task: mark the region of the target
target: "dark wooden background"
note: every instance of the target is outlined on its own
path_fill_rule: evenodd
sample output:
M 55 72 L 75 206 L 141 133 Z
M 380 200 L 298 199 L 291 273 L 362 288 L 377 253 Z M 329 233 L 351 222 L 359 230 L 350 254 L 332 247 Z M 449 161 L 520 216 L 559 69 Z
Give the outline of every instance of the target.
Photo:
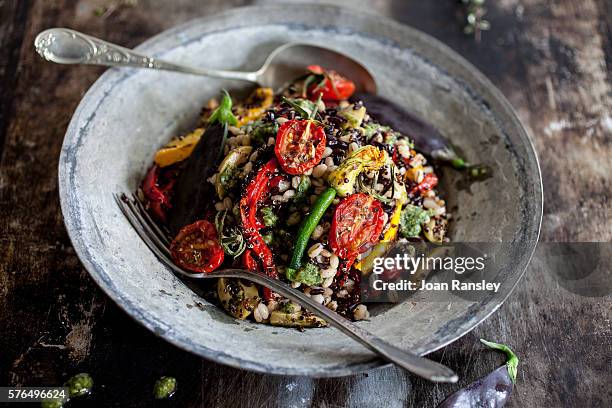
M 125 0 L 4 0 L 0 6 L 0 385 L 55 385 L 81 370 L 93 374 L 96 386 L 93 398 L 73 406 L 120 407 L 152 407 L 151 386 L 160 375 L 177 376 L 180 389 L 171 406 L 184 407 L 288 407 L 435 406 L 449 393 L 494 369 L 504 359 L 477 344 L 480 337 L 510 344 L 521 358 L 517 386 L 510 407 L 562 407 L 611 406 L 612 334 L 610 297 L 584 297 L 566 291 L 535 261 L 510 300 L 498 312 L 465 337 L 431 356 L 455 369 L 462 379 L 457 385 L 438 385 L 418 380 L 397 369 L 380 370 L 348 378 L 319 380 L 261 375 L 217 365 L 170 346 L 131 320 L 97 288 L 77 259 L 64 228 L 58 202 L 57 164 L 64 131 L 82 95 L 104 70 L 92 67 L 65 67 L 42 62 L 31 47 L 36 33 L 53 26 L 71 27 L 128 46 L 135 46 L 150 36 L 183 21 L 249 2 L 236 0 L 188 1 L 139 0 L 134 7 L 122 6 Z M 492 30 L 485 33 L 480 44 L 461 33 L 455 0 L 354 0 L 335 3 L 389 15 L 439 38 L 475 64 L 504 92 L 534 136 L 544 176 L 545 202 L 542 241 L 611 241 L 612 215 L 609 201 L 612 181 L 612 123 L 610 69 L 612 61 L 611 0 L 488 0 L 487 4 Z M 95 10 L 115 4 L 121 7 L 103 17 Z

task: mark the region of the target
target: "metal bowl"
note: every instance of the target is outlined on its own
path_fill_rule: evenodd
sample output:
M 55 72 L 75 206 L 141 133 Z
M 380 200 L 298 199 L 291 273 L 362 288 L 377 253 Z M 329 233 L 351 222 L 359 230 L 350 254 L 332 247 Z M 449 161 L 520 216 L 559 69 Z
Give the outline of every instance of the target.
M 258 68 L 268 50 L 283 42 L 301 40 L 337 49 L 358 59 L 376 76 L 379 92 L 433 124 L 473 161 L 483 161 L 493 167 L 493 177 L 464 189 L 447 174 L 444 193 L 456 219 L 450 234 L 453 240 L 474 241 L 514 241 L 519 247 L 501 291 L 485 301 L 403 303 L 390 308 L 359 324 L 394 344 L 426 355 L 467 333 L 499 307 L 522 276 L 537 242 L 542 212 L 542 191 L 540 171 L 530 138 L 506 99 L 479 71 L 447 47 L 419 31 L 375 15 L 363 14 L 329 6 L 272 5 L 236 9 L 211 17 L 193 21 L 155 36 L 137 49 L 165 59 L 222 68 Z M 116 191 L 135 191 L 157 148 L 172 136 L 193 126 L 203 104 L 223 87 L 235 90 L 245 84 L 164 72 L 111 68 L 88 90 L 73 117 L 65 137 L 59 165 L 60 198 L 66 226 L 79 257 L 97 284 L 125 311 L 156 334 L 186 350 L 227 365 L 267 373 L 319 376 L 343 376 L 386 364 L 366 349 L 330 328 L 312 329 L 303 332 L 236 320 L 204 300 L 160 264 L 121 215 L 111 196 Z

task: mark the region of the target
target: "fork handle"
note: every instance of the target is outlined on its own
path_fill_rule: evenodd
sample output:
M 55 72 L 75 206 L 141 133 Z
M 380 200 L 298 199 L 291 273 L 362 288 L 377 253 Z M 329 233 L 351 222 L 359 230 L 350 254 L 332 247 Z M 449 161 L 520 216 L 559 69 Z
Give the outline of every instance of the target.
M 200 68 L 164 61 L 74 30 L 63 28 L 52 28 L 39 33 L 34 41 L 35 49 L 43 59 L 60 64 L 78 64 L 99 65 L 113 67 L 125 67 L 153 69 L 171 71 L 218 78 L 242 80 L 252 82 L 257 82 L 257 74 L 253 72 L 245 72 Z
M 459 379 L 451 369 L 441 364 L 396 347 L 360 327 L 324 306 L 316 302 L 301 292 L 280 281 L 264 275 L 247 272 L 239 269 L 227 269 L 211 272 L 207 277 L 230 277 L 248 280 L 269 288 L 300 305 L 319 317 L 325 320 L 331 325 L 376 353 L 388 361 L 392 362 L 414 374 L 429 380 L 437 382 L 455 382 Z

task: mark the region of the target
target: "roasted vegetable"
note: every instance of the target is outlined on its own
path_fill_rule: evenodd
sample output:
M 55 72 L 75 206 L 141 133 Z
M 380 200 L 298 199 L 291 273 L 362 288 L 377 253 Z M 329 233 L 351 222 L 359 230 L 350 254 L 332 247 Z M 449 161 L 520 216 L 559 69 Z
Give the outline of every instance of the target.
M 270 324 L 275 326 L 292 327 L 323 327 L 328 324 L 322 319 L 314 315 L 306 314 L 301 311 L 290 313 L 286 313 L 282 311 L 276 310 L 270 314 Z
M 361 125 L 366 113 L 366 109 L 364 106 L 356 107 L 353 103 L 345 108 L 340 110 L 338 114 L 346 119 L 346 122 L 343 123 L 343 128 L 359 128 Z
M 223 262 L 224 258 L 224 251 L 219 242 L 215 226 L 210 222 L 206 220 L 200 220 L 182 228 L 170 244 L 170 250 L 172 258 L 175 264 L 185 269 L 198 273 L 207 273 L 212 271 L 219 267 Z
M 271 188 L 270 183 L 273 178 L 279 177 L 283 177 L 276 159 L 272 159 L 262 167 L 248 184 L 244 193 L 240 201 L 240 213 L 243 230 L 243 234 L 252 249 L 252 253 L 258 258 L 261 263 L 263 272 L 269 276 L 277 279 L 278 273 L 274 261 L 272 252 L 264 240 L 260 231 L 265 226 L 262 221 L 258 218 L 258 213 L 267 196 Z M 267 301 L 272 300 L 278 296 L 268 289 L 264 287 L 264 296 Z
M 353 193 L 355 188 L 356 181 L 359 174 L 365 171 L 374 171 L 378 170 L 385 165 L 387 158 L 386 152 L 370 145 L 367 145 L 356 150 L 349 154 L 345 160 L 341 162 L 337 168 L 329 174 L 328 181 L 331 186 L 336 189 L 339 196 L 344 197 Z
M 307 67 L 312 74 L 312 76 L 306 79 L 305 83 L 313 83 L 307 87 L 311 99 L 321 98 L 326 101 L 335 101 L 347 99 L 354 93 L 356 87 L 354 82 L 332 70 L 327 70 L 318 65 L 311 65 Z
M 286 122 L 279 128 L 275 144 L 275 153 L 280 165 L 285 172 L 292 175 L 300 175 L 305 173 L 316 166 L 320 162 L 325 150 L 326 144 L 326 137 L 324 128 L 311 119 L 305 120 L 294 119 Z
M 413 140 L 417 149 L 434 159 L 447 162 L 459 169 L 467 168 L 467 163 L 456 151 L 452 145 L 439 131 L 429 124 L 403 109 L 403 108 L 381 96 L 367 93 L 358 93 L 351 99 L 357 101 L 362 101 L 368 110 L 368 114 L 376 121 L 382 123 L 407 136 Z
M 379 242 L 384 223 L 384 212 L 380 201 L 365 193 L 357 193 L 343 199 L 335 209 L 329 234 L 329 244 L 334 253 L 343 260 L 353 260 L 359 255 L 365 252 L 375 244 Z
M 242 126 L 248 123 L 259 119 L 273 103 L 274 96 L 272 88 L 257 88 L 246 101 L 244 108 L 240 108 L 237 113 L 240 118 L 237 123 L 237 126 Z
M 172 140 L 156 153 L 154 160 L 157 165 L 161 167 L 166 167 L 180 161 L 184 160 L 190 156 L 201 137 L 204 133 L 204 128 L 199 128 L 180 138 Z
M 215 187 L 219 198 L 223 198 L 228 190 L 234 187 L 238 181 L 238 167 L 247 162 L 252 150 L 252 146 L 239 146 L 230 151 L 218 168 L 218 174 L 215 180 Z
M 211 196 L 215 193 L 212 185 L 205 181 L 214 174 L 219 156 L 219 147 L 222 143 L 224 136 L 224 125 L 218 123 L 208 127 L 200 139 L 193 152 L 187 160 L 175 187 L 172 202 L 172 206 L 167 216 L 167 226 L 174 237 L 183 226 L 193 223 L 201 218 L 212 204 Z
M 440 227 L 436 219 L 431 218 L 427 223 L 423 225 L 423 231 L 426 238 L 431 242 L 438 243 L 443 242 L 445 234 L 445 229 Z
M 217 292 L 219 300 L 224 309 L 230 314 L 236 318 L 243 320 L 249 316 L 260 301 L 258 290 L 256 286 L 248 282 L 244 282 L 237 279 L 227 278 L 219 278 L 217 285 Z
M 519 360 L 509 347 L 501 344 L 491 342 L 481 339 L 480 341 L 488 347 L 494 349 L 504 352 L 507 356 L 507 360 L 505 365 L 501 366 L 486 376 L 470 384 L 466 387 L 452 394 L 441 403 L 437 408 L 473 408 L 477 407 L 498 408 L 503 407 L 512 395 L 513 387 L 516 381 L 517 369 Z
M 317 199 L 306 218 L 302 222 L 299 228 L 290 264 L 286 271 L 286 275 L 289 280 L 293 280 L 298 269 L 301 265 L 301 260 L 311 235 L 328 208 L 333 201 L 336 195 L 336 191 L 332 188 L 327 188 Z

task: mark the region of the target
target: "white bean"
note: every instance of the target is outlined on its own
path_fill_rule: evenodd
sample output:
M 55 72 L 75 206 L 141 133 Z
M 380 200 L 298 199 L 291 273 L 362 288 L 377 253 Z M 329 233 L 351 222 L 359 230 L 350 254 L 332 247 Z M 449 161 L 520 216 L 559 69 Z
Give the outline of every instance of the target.
M 325 278 L 322 284 L 322 287 L 327 288 L 333 283 L 334 276 L 326 278 Z
M 301 177 L 299 176 L 294 176 L 292 179 L 292 180 L 291 184 L 294 189 L 297 189 L 301 181 Z
M 319 243 L 316 243 L 309 248 L 308 253 L 309 257 L 314 258 L 318 256 L 320 254 L 323 249 L 323 244 Z
M 325 160 L 325 164 L 328 168 L 334 166 L 334 162 L 332 157 L 327 157 Z
M 288 190 L 291 185 L 288 181 L 282 180 L 278 183 L 278 186 L 279 192 L 284 192 Z
M 354 309 L 353 313 L 355 320 L 365 320 L 369 319 L 370 315 L 366 305 L 360 304 Z
M 324 296 L 321 294 L 316 294 L 318 295 L 313 295 L 311 298 L 312 300 L 321 304 L 323 304 L 324 300 Z
M 263 320 L 264 320 L 268 319 L 269 315 L 269 311 L 267 306 L 263 303 L 259 303 L 257 307 L 257 309 L 259 312 Z
M 327 170 L 327 165 L 325 164 L 320 164 L 315 167 L 314 168 L 312 173 L 314 178 L 320 178 L 324 176 Z
M 215 204 L 215 209 L 218 211 L 223 211 L 225 208 L 224 204 L 222 203 L 224 202 L 218 202 L 216 203 Z
M 326 158 L 332 154 L 333 153 L 333 149 L 329 147 L 326 147 L 325 149 L 322 157 L 325 158 Z
M 295 196 L 295 190 L 288 190 L 284 192 L 283 197 L 284 201 L 287 201 L 294 196 Z
M 339 266 L 339 258 L 337 255 L 333 254 L 332 254 L 330 258 L 330 267 L 334 269 L 337 269 Z
M 322 226 L 320 225 L 318 225 L 313 232 L 311 236 L 312 239 L 316 240 L 320 238 L 324 231 Z
M 253 167 L 253 163 L 251 162 L 247 162 L 244 167 L 243 170 L 243 174 L 246 175 L 252 171 Z
M 423 206 L 428 209 L 435 209 L 439 208 L 438 204 L 437 203 L 434 199 L 430 198 L 425 198 L 423 201 Z
M 321 271 L 321 277 L 325 279 L 332 277 L 334 277 L 336 273 L 336 269 L 331 269 L 325 269 Z

